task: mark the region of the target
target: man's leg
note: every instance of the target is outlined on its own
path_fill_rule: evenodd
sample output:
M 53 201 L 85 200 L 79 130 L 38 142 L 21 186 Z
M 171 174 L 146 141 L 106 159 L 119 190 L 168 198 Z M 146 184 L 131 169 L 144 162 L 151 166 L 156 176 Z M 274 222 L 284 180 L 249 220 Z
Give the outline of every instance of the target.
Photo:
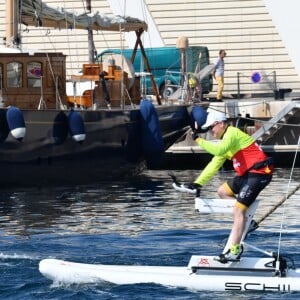
M 229 183 L 225 183 L 219 187 L 217 191 L 218 194 L 220 198 L 225 199 L 235 199 L 235 195 L 234 193 L 228 184 Z
M 240 244 L 245 227 L 246 221 L 246 215 L 247 207 L 244 208 L 240 207 L 239 203 L 237 201 L 237 205 L 235 205 L 233 213 L 234 213 L 234 219 L 232 229 L 232 234 L 231 241 L 232 245 L 236 245 Z
M 247 207 L 244 205 L 237 202 L 235 206 L 234 207 L 233 213 L 234 221 L 233 219 L 232 234 L 232 240 L 231 240 L 233 245 L 238 244 L 240 243 L 243 233 L 245 226 L 246 220 L 246 216 Z M 226 183 L 219 187 L 218 192 L 219 197 L 223 199 L 235 199 L 233 191 L 230 188 L 227 183 Z
M 236 203 L 233 210 L 233 223 L 231 232 L 230 237 L 230 249 L 224 254 L 220 254 L 220 261 L 225 263 L 229 260 L 233 260 L 238 259 L 242 253 L 242 247 L 240 244 L 243 234 L 245 228 L 246 220 L 246 212 L 248 207 L 241 203 L 237 202 Z M 223 185 L 219 187 L 218 192 L 219 197 L 223 199 L 235 199 L 234 193 L 228 183 L 224 183 Z
M 251 204 L 253 203 L 262 189 L 271 181 L 272 175 L 250 174 L 246 174 L 245 176 L 239 177 L 237 176 L 230 181 L 222 185 L 218 190 L 219 196 L 222 198 L 227 198 L 234 194 L 238 194 L 236 203 L 234 209 L 234 217 L 231 235 L 230 240 L 231 245 L 230 248 L 230 252 L 222 256 L 224 261 L 225 262 L 233 258 L 239 258 L 242 253 L 242 246 L 240 245 L 244 230 L 247 219 L 246 218 L 246 213 Z
M 217 100 L 222 100 L 222 95 L 224 87 L 224 78 L 222 77 L 216 77 L 217 85 L 218 83 L 217 94 Z

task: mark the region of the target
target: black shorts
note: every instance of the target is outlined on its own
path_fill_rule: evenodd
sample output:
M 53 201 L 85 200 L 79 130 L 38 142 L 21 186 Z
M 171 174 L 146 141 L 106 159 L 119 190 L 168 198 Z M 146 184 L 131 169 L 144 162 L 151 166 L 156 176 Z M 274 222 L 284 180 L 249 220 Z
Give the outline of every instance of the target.
M 249 172 L 242 176 L 236 176 L 232 179 L 227 182 L 228 187 L 229 186 L 233 193 L 237 195 L 237 201 L 248 207 L 253 203 L 258 195 L 270 182 L 273 176 L 269 174 L 265 174 L 249 173 Z

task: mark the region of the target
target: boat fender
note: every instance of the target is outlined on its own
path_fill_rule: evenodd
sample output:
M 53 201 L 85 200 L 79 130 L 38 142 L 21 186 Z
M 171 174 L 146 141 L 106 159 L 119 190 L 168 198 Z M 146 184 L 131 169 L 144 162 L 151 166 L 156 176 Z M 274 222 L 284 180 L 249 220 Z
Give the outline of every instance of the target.
M 157 112 L 154 106 L 151 101 L 147 99 L 143 99 L 140 104 L 141 120 L 141 127 L 142 143 L 143 153 L 145 157 L 147 164 L 148 168 L 155 168 L 159 166 L 162 162 L 164 151 L 164 144 L 162 136 L 158 117 Z
M 81 144 L 85 139 L 86 137 L 84 122 L 82 117 L 80 113 L 76 111 L 72 110 L 71 110 L 68 115 L 68 125 L 70 133 L 73 139 L 77 142 Z
M 12 136 L 19 141 L 22 141 L 25 136 L 26 132 L 26 130 L 24 118 L 22 111 L 18 108 L 13 106 L 10 106 L 7 111 L 6 117 L 7 119 L 8 126 Z
M 204 109 L 200 106 L 194 106 L 192 109 L 190 116 L 190 121 L 191 121 L 190 125 L 193 131 L 199 132 L 200 133 L 204 133 L 208 131 L 210 129 L 202 129 L 202 126 L 205 124 L 207 117 L 208 114 L 205 109 Z
M 68 133 L 69 129 L 68 126 L 68 122 L 66 114 L 62 111 L 60 111 L 56 116 L 54 120 L 53 129 L 53 136 L 54 142 L 56 145 L 60 145 L 61 144 L 66 140 Z
M 8 126 L 7 119 L 6 115 L 7 111 L 6 109 L 2 109 L 1 111 L 0 109 L 0 143 L 4 142 L 6 139 L 10 131 Z

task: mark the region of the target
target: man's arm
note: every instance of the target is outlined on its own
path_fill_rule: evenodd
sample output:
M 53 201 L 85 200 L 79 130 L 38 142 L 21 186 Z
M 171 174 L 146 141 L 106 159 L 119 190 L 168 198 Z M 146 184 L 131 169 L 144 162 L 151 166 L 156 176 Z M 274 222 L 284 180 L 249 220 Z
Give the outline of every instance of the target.
M 225 136 L 227 137 L 221 140 L 221 141 L 217 143 L 208 141 L 200 137 L 195 140 L 196 143 L 202 148 L 209 153 L 213 155 L 220 156 L 225 155 L 230 149 L 231 151 L 232 146 L 234 143 L 234 139 L 232 135 L 228 136 Z
M 213 78 L 216 79 L 216 75 L 215 77 L 216 72 L 216 68 L 215 68 L 212 73 Z
M 214 68 L 212 74 L 215 80 L 216 78 L 215 73 L 216 75 L 216 69 L 218 68 L 219 62 L 219 58 L 217 58 L 214 63 Z
M 226 157 L 220 156 L 214 156 L 194 182 L 201 185 L 202 186 L 209 182 L 222 166 L 226 160 Z

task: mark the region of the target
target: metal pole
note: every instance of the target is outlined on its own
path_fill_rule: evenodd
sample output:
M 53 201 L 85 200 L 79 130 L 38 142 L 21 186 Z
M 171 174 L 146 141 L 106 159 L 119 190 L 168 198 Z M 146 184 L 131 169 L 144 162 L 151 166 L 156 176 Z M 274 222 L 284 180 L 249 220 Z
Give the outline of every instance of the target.
M 274 86 L 274 90 L 277 91 L 277 83 L 276 76 L 276 72 L 274 69 L 273 74 L 273 78 Z
M 237 72 L 237 97 L 240 101 L 240 74 L 241 73 Z
M 88 33 L 88 47 L 89 63 L 91 64 L 95 63 L 95 47 L 93 35 L 93 31 L 92 29 L 88 27 L 87 29 Z M 86 8 L 89 14 L 92 10 L 91 4 L 91 0 L 86 0 Z
M 15 47 L 19 48 L 21 42 L 21 38 L 18 29 L 20 8 L 18 4 L 20 2 L 16 0 L 7 0 L 6 3 L 6 24 L 7 22 L 6 29 L 6 45 L 9 47 Z

